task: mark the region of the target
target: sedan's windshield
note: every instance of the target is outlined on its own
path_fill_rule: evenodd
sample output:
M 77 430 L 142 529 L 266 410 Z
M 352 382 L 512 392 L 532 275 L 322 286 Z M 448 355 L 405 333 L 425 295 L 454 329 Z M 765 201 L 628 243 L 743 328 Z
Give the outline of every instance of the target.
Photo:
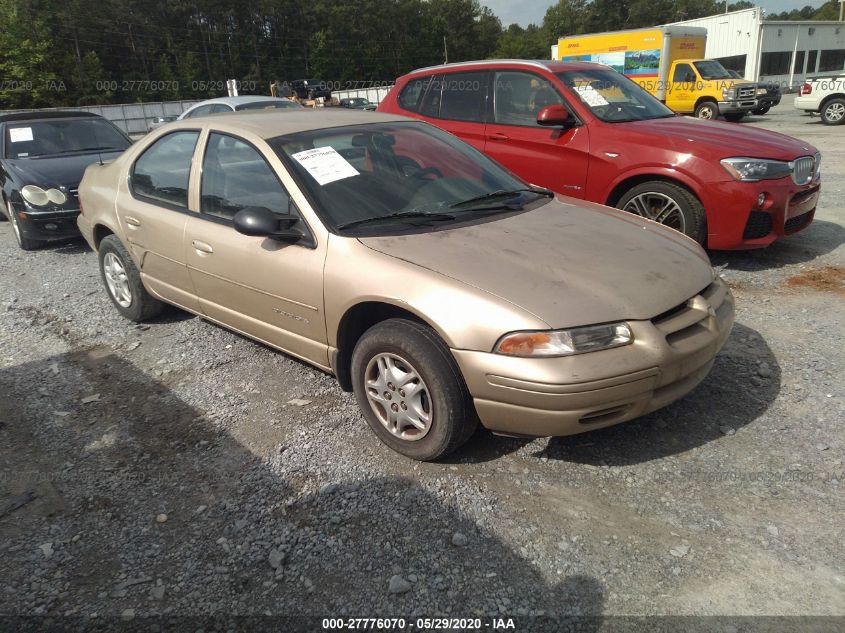
M 446 133 L 424 124 L 408 122 L 360 125 L 311 131 L 276 138 L 270 141 L 271 146 L 289 167 L 329 226 L 340 231 L 386 231 L 417 226 L 441 225 L 465 220 L 483 213 L 512 212 L 546 199 L 550 192 L 534 190 L 476 150 Z
M 732 75 L 717 61 L 713 60 L 694 61 L 694 65 L 703 80 L 732 79 Z
M 674 116 L 673 112 L 640 86 L 622 75 L 610 69 L 595 68 L 583 70 L 558 72 L 557 75 L 597 117 L 606 122 L 623 122 L 644 120 Z
M 247 110 L 268 109 L 302 109 L 302 106 L 295 102 L 284 99 L 280 99 L 279 101 L 259 100 L 261 101 L 250 102 L 237 105 L 235 109 L 239 111 Z
M 6 128 L 5 153 L 6 158 L 32 158 L 91 152 L 122 151 L 130 145 L 130 141 L 116 128 L 110 123 L 102 119 L 94 118 L 69 118 L 9 123 Z

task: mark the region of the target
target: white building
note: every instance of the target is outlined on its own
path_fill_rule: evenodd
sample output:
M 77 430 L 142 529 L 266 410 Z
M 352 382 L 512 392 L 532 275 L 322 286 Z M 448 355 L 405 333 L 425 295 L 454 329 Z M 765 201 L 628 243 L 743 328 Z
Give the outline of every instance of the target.
M 762 8 L 753 8 L 676 23 L 684 25 L 706 27 L 708 32 L 706 50 L 706 57 L 718 59 L 726 68 L 736 70 L 750 80 L 779 82 L 785 89 L 794 88 L 802 83 L 806 76 L 816 74 L 830 74 L 845 69 L 845 23 L 826 21 L 764 21 Z

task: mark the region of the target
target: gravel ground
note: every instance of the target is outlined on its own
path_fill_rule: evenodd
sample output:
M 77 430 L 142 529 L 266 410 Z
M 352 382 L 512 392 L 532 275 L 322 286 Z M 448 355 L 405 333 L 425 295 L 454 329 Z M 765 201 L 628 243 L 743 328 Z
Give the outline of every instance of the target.
M 711 254 L 737 297 L 737 326 L 707 380 L 681 402 L 631 423 L 575 437 L 529 441 L 499 438 L 480 430 L 465 448 L 442 464 L 410 462 L 381 445 L 368 429 L 353 400 L 330 377 L 279 353 L 176 310 L 149 324 L 135 326 L 117 316 L 100 284 L 95 255 L 78 242 L 27 253 L 17 250 L 7 224 L 0 231 L 0 615 L 77 616 L 79 624 L 166 616 L 315 614 L 321 616 L 509 616 L 532 622 L 530 615 L 597 616 L 587 630 L 599 630 L 611 615 L 845 615 L 845 574 L 843 469 L 845 250 L 845 128 L 829 128 L 793 110 L 790 97 L 767 115 L 742 123 L 781 131 L 813 143 L 823 151 L 823 193 L 815 222 L 808 230 L 760 252 Z

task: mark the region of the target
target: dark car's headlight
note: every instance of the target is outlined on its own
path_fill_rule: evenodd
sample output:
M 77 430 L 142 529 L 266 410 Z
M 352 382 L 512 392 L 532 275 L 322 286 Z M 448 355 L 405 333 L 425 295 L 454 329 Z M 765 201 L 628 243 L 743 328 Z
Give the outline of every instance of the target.
M 67 197 L 61 190 L 54 188 L 44 189 L 34 185 L 26 185 L 21 190 L 21 194 L 24 200 L 33 206 L 39 207 L 46 206 L 51 203 L 55 205 L 62 205 L 67 201 Z
M 792 168 L 788 162 L 768 159 L 736 157 L 738 158 L 727 158 L 720 161 L 721 165 L 735 180 L 746 182 L 752 182 L 761 180 L 782 178 L 792 173 Z
M 632 331 L 626 322 L 557 330 L 512 332 L 502 337 L 495 346 L 494 353 L 523 357 L 550 357 L 565 356 L 603 350 L 630 344 L 634 340 Z

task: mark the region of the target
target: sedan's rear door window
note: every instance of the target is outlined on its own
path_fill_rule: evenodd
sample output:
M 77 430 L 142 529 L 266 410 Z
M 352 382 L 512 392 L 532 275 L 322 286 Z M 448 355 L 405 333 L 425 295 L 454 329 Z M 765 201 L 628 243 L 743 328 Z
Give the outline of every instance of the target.
M 199 135 L 199 131 L 180 131 L 170 133 L 160 138 L 144 151 L 134 164 L 131 177 L 131 192 L 136 196 L 186 209 L 188 205 L 188 190 L 191 162 Z

